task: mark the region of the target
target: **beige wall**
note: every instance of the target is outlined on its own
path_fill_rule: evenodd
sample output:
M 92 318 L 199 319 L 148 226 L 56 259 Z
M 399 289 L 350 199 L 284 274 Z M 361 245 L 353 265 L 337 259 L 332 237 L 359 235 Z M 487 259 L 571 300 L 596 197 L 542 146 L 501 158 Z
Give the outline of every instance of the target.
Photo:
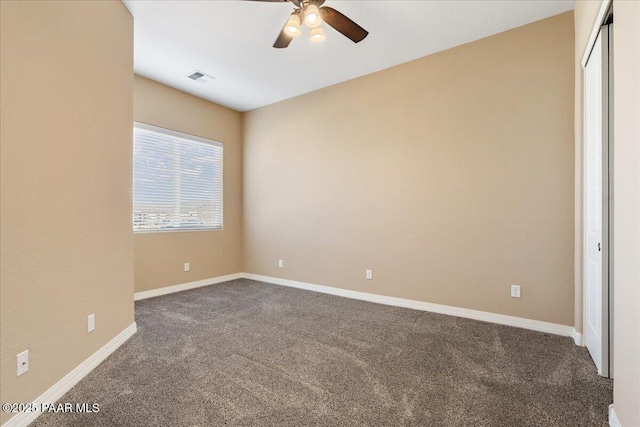
M 1 1 L 1 212 L 1 322 L 1 402 L 28 402 L 33 400 L 133 322 L 133 235 L 131 231 L 131 148 L 133 40 L 133 19 L 121 2 L 13 2 Z M 26 349 L 30 351 L 30 370 L 16 378 L 16 355 Z M 87 316 L 95 312 L 97 330 L 87 334 Z M 10 416 L 3 411 L 0 422 L 4 423 Z
M 614 234 L 614 406 L 622 426 L 640 426 L 640 1 L 614 1 Z
M 134 76 L 134 117 L 136 121 L 219 141 L 224 144 L 224 215 L 223 231 L 164 232 L 135 234 L 135 291 L 137 292 L 241 272 L 242 268 L 242 117 L 239 113 L 142 77 Z M 190 262 L 190 272 L 183 272 L 184 262 Z
M 573 13 L 564 14 L 357 79 L 247 113 L 245 117 L 245 199 L 244 216 L 245 272 L 462 307 L 569 325 L 574 325 L 574 136 L 573 129 L 574 83 L 573 54 L 574 50 Z M 514 284 L 522 285 L 522 299 L 510 299 L 509 287 Z M 363 270 L 373 268 L 374 280 L 366 281 Z M 277 268 L 277 259 L 284 259 L 285 268 Z

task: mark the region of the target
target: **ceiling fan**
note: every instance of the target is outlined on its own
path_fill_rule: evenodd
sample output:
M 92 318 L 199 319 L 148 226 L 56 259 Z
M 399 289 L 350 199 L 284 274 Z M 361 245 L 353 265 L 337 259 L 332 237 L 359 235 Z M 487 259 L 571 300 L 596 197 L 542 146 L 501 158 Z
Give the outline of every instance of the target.
M 289 2 L 296 6 L 280 33 L 273 46 L 275 48 L 287 48 L 293 39 L 301 34 L 301 26 L 303 22 L 310 30 L 310 40 L 313 42 L 320 42 L 324 40 L 325 36 L 322 26 L 323 21 L 345 36 L 350 39 L 355 43 L 362 41 L 369 33 L 350 19 L 341 13 L 330 7 L 322 6 L 326 0 L 250 0 L 253 1 L 258 1 L 278 3 Z

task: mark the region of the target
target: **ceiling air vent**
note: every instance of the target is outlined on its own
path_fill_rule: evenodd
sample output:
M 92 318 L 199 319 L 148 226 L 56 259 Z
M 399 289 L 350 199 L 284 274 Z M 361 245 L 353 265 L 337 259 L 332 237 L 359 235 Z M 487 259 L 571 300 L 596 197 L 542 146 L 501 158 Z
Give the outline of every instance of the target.
M 203 84 L 208 82 L 214 79 L 214 77 L 207 74 L 201 71 L 197 70 L 192 73 L 192 74 L 186 76 L 190 79 Z

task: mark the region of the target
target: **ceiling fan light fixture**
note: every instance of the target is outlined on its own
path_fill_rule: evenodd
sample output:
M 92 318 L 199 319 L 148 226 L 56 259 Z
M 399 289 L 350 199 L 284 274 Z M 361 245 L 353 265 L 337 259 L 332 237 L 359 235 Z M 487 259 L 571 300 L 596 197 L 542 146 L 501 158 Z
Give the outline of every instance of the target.
M 311 29 L 310 37 L 310 41 L 315 42 L 321 42 L 325 40 L 325 35 L 323 30 L 322 27 L 316 27 Z
M 309 4 L 305 9 L 305 24 L 310 28 L 315 28 L 320 26 L 322 22 L 320 11 L 317 5 L 313 4 Z
M 300 17 L 297 13 L 293 13 L 289 18 L 285 25 L 284 32 L 290 37 L 298 37 L 301 33 L 301 24 Z

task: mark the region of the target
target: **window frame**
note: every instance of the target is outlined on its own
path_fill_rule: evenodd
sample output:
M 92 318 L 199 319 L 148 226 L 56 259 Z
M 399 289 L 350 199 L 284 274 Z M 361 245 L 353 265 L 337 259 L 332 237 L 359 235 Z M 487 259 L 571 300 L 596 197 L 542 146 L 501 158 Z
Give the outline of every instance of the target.
M 134 234 L 161 233 L 192 232 L 215 232 L 224 230 L 224 143 L 219 141 L 181 132 L 166 128 L 141 122 L 134 121 L 133 125 L 132 150 L 132 212 L 131 221 L 132 229 Z M 135 206 L 135 191 L 133 186 L 135 178 L 135 161 L 133 149 L 135 142 L 135 134 L 136 128 L 156 132 L 170 137 L 174 137 L 188 140 L 194 142 L 207 144 L 220 148 L 221 152 L 220 171 L 221 180 L 220 187 L 220 227 L 193 227 L 157 229 L 148 229 L 136 230 L 134 226 Z

